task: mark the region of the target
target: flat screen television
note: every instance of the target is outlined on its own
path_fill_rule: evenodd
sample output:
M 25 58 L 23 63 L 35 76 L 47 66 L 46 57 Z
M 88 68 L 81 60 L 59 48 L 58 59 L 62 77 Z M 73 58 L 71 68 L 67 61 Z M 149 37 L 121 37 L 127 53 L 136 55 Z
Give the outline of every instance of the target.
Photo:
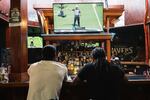
M 99 32 L 103 31 L 103 3 L 101 2 L 89 2 L 85 3 L 53 3 L 54 25 L 54 33 L 56 32 L 60 33 L 65 32 L 63 33 L 70 32 L 87 32 L 85 33 L 92 32 Z
M 28 36 L 27 38 L 28 48 L 43 48 L 43 38 L 39 36 Z

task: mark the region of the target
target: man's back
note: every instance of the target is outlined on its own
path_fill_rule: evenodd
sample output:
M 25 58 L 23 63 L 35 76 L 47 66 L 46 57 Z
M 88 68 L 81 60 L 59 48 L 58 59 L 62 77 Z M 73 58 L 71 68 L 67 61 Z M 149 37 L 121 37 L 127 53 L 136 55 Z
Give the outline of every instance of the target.
M 28 73 L 30 77 L 29 85 L 29 89 L 28 96 L 27 100 L 46 100 L 55 99 L 59 99 L 59 94 L 62 84 L 63 81 L 65 76 L 67 73 L 67 68 L 62 64 L 54 61 L 50 61 L 42 60 L 42 61 L 32 64 L 28 70 Z
M 87 87 L 88 91 L 89 95 L 88 93 L 89 98 L 91 98 L 95 100 L 100 100 L 98 99 L 105 100 L 117 100 L 119 99 L 118 95 L 119 97 L 119 89 L 120 83 L 123 78 L 124 74 L 119 67 L 115 66 L 113 66 L 109 65 L 109 64 L 104 67 L 106 68 L 101 70 L 103 71 L 99 71 L 98 69 L 95 69 L 94 64 L 90 63 L 92 64 L 87 64 L 79 74 L 78 76 L 79 76 L 81 80 L 86 80 L 87 82 Z

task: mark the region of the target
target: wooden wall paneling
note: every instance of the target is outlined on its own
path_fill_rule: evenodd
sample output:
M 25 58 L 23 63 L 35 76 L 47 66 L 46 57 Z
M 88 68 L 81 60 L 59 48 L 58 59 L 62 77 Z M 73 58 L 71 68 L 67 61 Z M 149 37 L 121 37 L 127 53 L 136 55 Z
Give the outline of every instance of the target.
M 24 74 L 27 70 L 28 66 L 28 58 L 27 41 L 27 1 L 25 0 L 11 0 L 11 9 L 16 8 L 18 8 L 20 12 L 20 21 L 16 23 L 14 23 L 10 22 L 11 26 L 10 24 L 10 41 L 9 39 L 8 43 L 10 46 L 12 59 L 10 60 L 12 61 L 11 76 L 10 74 L 11 81 L 22 81 L 24 79 L 23 72 Z
M 0 0 L 0 11 L 2 11 L 2 13 L 7 13 L 8 14 L 9 13 L 10 5 L 10 0 Z
M 6 45 L 6 48 L 10 48 L 10 46 L 9 42 L 11 37 L 10 38 L 11 35 L 9 25 L 8 26 L 6 30 L 6 40 L 5 38 L 6 42 L 5 41 Z M 8 22 L 8 24 L 9 24 L 9 23 Z
M 124 0 L 125 12 L 125 25 L 135 24 L 142 23 L 143 23 L 144 18 L 145 6 L 145 0 Z
M 148 22 L 150 22 L 150 0 L 148 2 Z
M 5 36 L 6 28 L 8 25 L 6 22 L 0 19 L 0 48 L 5 48 Z

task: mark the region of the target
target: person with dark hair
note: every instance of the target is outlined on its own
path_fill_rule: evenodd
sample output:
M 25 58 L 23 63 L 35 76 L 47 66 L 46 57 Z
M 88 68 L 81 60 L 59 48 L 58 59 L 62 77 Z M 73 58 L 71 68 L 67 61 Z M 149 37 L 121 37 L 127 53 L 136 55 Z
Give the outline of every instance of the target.
M 38 62 L 31 64 L 28 70 L 29 78 L 29 88 L 28 93 L 27 100 L 59 100 L 59 96 L 62 85 L 64 80 L 67 80 L 67 76 L 68 72 L 67 71 L 67 67 L 65 65 L 58 62 L 56 62 L 56 49 L 55 47 L 51 45 L 48 45 L 44 47 L 42 53 L 42 60 Z
M 120 85 L 124 77 L 124 73 L 118 66 L 112 65 L 107 61 L 105 52 L 103 48 L 97 47 L 96 48 L 92 50 L 92 54 L 93 62 L 87 64 L 80 70 L 78 74 L 73 81 L 73 84 L 76 85 L 82 82 L 86 82 L 85 83 L 87 87 L 88 96 L 88 100 L 119 100 L 119 90 L 121 85 Z

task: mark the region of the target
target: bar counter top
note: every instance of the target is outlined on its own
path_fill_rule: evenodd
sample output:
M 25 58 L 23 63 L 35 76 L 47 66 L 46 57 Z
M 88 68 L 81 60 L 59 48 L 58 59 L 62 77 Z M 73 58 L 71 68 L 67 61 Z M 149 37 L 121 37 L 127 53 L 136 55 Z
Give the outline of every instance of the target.
M 15 88 L 20 87 L 28 87 L 29 85 L 29 83 L 27 82 L 10 82 L 8 83 L 0 83 L 0 88 L 6 88 L 17 87 Z
M 129 74 L 125 75 L 125 77 L 127 80 L 127 84 L 132 85 L 150 85 L 150 76 L 138 75 L 127 75 Z
M 121 100 L 150 100 L 150 91 L 149 93 L 150 87 L 150 79 L 142 75 L 125 75 L 125 84 L 122 85 L 123 87 L 121 91 L 120 92 Z M 28 91 L 29 83 L 27 82 L 10 82 L 8 83 L 0 83 L 0 99 L 2 98 L 6 98 L 3 100 L 26 100 L 27 95 Z M 60 95 L 60 100 L 87 100 L 87 93 L 86 88 L 87 90 L 86 84 L 81 84 L 78 86 L 73 86 L 71 83 L 71 81 L 66 81 L 68 82 L 64 82 L 62 88 Z
M 150 76 L 148 77 L 147 77 L 143 75 L 132 75 L 126 74 L 125 76 L 125 80 L 127 84 L 136 84 L 139 85 L 137 84 L 141 85 L 139 84 L 143 85 L 141 84 L 146 85 L 150 85 Z M 12 87 L 28 87 L 29 85 L 29 83 L 27 82 L 11 82 L 7 83 L 0 83 L 0 87 L 7 87 L 5 88 Z M 66 81 L 68 82 L 64 82 L 64 85 L 68 85 L 71 84 L 71 81 Z

